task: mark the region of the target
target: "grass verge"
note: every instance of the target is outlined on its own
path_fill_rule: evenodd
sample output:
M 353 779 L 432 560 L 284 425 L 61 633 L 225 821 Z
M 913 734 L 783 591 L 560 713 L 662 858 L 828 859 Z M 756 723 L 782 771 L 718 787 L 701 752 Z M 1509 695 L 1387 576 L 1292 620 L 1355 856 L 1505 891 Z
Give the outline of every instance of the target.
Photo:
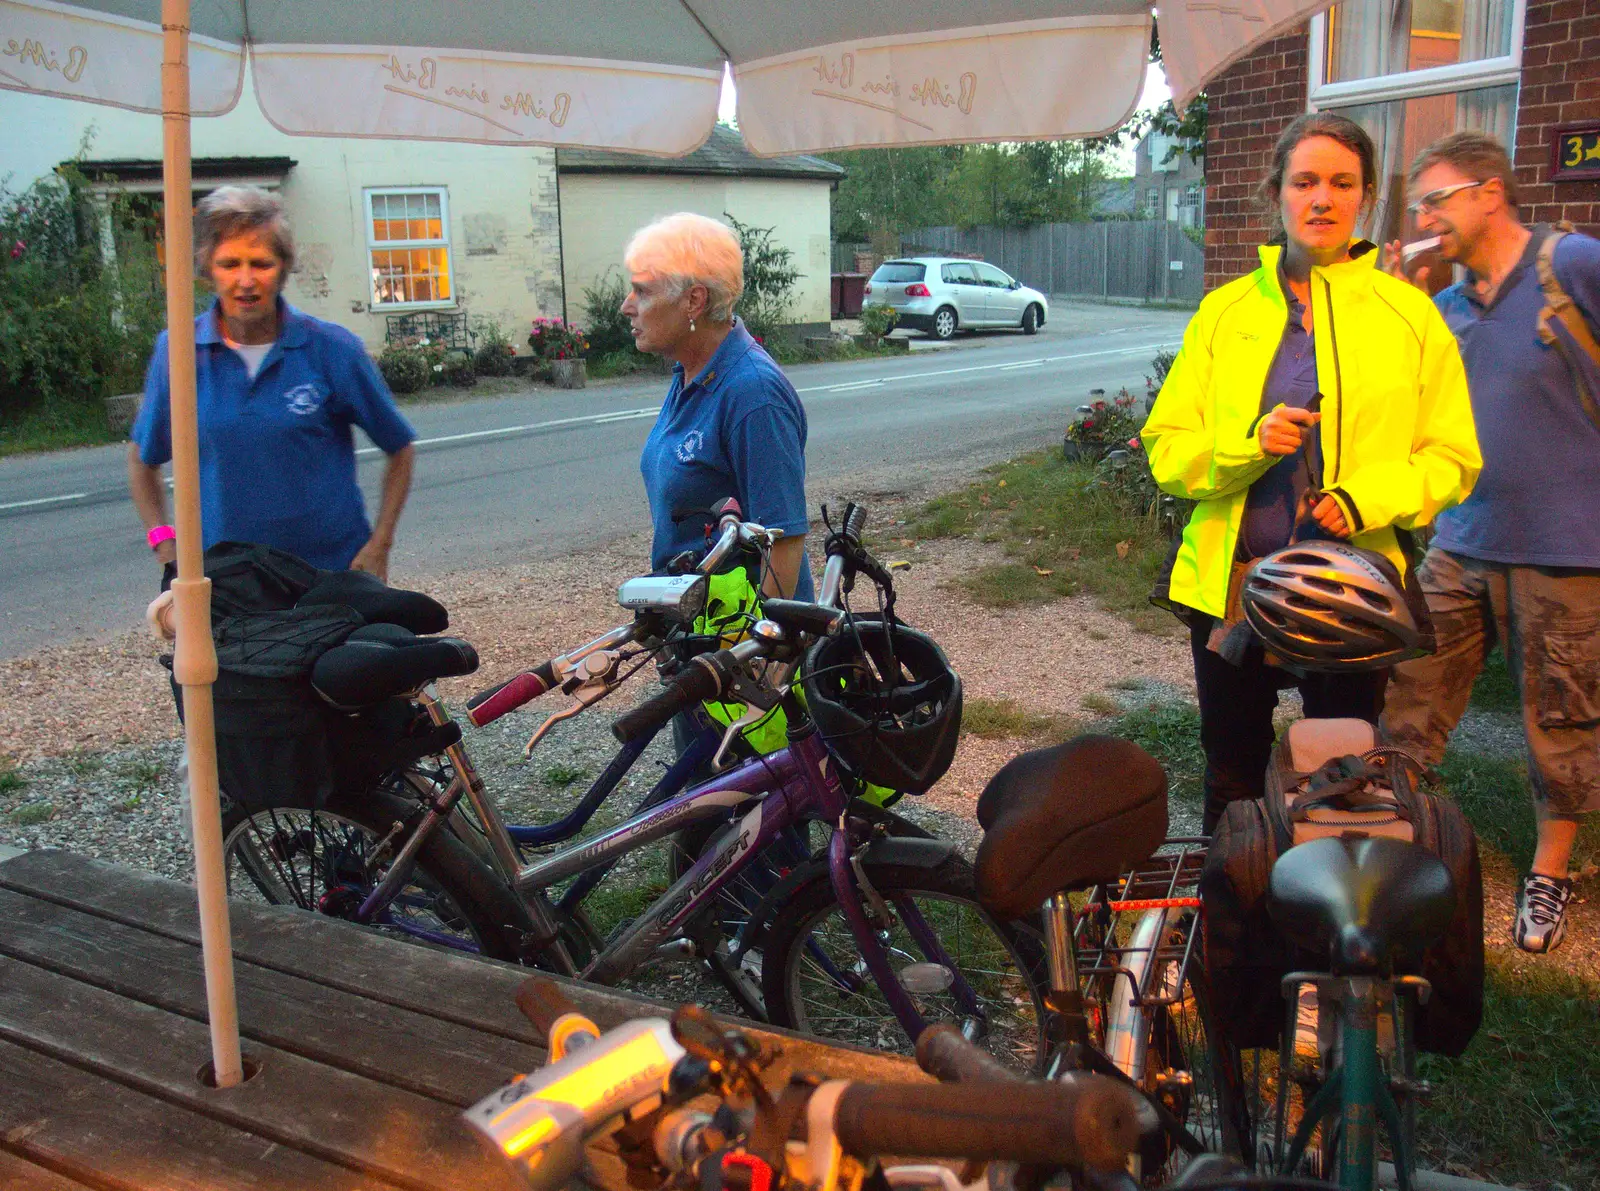
M 961 732 L 984 739 L 1036 739 L 1043 743 L 1056 743 L 1082 731 L 1083 723 L 1070 717 L 1032 712 L 1013 699 L 990 699 L 975 697 L 963 700 Z
M 1176 632 L 1177 622 L 1167 613 L 1149 606 L 1147 596 L 1167 550 L 1167 539 L 1153 519 L 1132 514 L 1116 496 L 1095 484 L 1093 465 L 1065 461 L 1056 452 L 1039 451 L 989 469 L 982 480 L 925 504 L 906 526 L 907 536 L 922 538 L 970 537 L 1001 544 L 1008 561 L 980 569 L 960 580 L 962 588 L 978 603 L 997 608 L 1040 603 L 1082 592 L 1094 596 L 1103 607 L 1126 618 L 1139 629 L 1156 633 Z
M 0 422 L 0 456 L 100 445 L 126 440 L 126 434 L 114 432 L 109 427 L 103 403 L 96 401 L 92 404 L 63 406 L 48 410 L 31 410 Z

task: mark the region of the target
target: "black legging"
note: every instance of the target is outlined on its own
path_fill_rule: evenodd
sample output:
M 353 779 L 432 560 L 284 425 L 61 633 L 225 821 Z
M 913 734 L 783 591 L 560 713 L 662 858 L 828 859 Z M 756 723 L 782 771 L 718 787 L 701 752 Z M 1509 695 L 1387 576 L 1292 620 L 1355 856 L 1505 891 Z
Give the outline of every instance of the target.
M 1264 795 L 1265 775 L 1274 741 L 1272 718 L 1280 689 L 1299 687 L 1307 718 L 1360 718 L 1376 724 L 1382 708 L 1389 670 L 1348 674 L 1319 674 L 1302 677 L 1266 664 L 1261 646 L 1251 645 L 1241 666 L 1232 665 L 1205 647 L 1213 626 L 1213 618 L 1197 614 L 1190 630 L 1201 719 L 1201 741 L 1205 755 L 1203 831 L 1210 835 L 1229 801 L 1260 799 Z

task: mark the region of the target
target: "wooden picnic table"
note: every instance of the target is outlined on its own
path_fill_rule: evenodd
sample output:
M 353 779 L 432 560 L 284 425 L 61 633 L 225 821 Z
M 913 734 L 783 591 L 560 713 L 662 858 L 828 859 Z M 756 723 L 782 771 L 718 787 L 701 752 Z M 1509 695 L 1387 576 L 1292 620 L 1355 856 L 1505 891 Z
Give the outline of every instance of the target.
M 209 1057 L 197 911 L 191 886 L 60 851 L 38 851 L 0 863 L 0 1187 L 8 1191 L 266 1191 L 515 1190 L 519 1181 L 500 1158 L 487 1152 L 460 1118 L 461 1110 L 544 1059 L 544 1045 L 512 1000 L 526 969 L 410 943 L 304 912 L 235 902 L 231 907 L 240 1018 L 246 1057 L 261 1063 L 257 1074 L 233 1090 L 210 1089 L 199 1076 Z M 763 1032 L 783 1053 L 769 1073 L 775 1083 L 797 1069 L 850 1078 L 918 1079 L 914 1065 L 889 1056 L 816 1044 L 789 1033 Z M 633 1017 L 667 1014 L 663 1006 L 595 986 L 566 982 L 570 998 L 604 1028 Z M 598 1145 L 591 1149 L 591 1180 L 603 1189 L 623 1187 L 621 1164 Z

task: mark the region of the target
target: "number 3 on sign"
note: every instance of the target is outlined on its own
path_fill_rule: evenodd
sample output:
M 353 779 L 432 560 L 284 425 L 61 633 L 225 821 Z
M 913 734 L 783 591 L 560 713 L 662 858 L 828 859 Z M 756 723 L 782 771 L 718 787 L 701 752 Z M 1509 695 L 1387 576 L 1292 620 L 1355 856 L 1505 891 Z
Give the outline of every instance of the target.
M 1564 136 L 1562 163 L 1566 168 L 1581 168 L 1593 163 L 1600 163 L 1600 133 L 1577 133 Z

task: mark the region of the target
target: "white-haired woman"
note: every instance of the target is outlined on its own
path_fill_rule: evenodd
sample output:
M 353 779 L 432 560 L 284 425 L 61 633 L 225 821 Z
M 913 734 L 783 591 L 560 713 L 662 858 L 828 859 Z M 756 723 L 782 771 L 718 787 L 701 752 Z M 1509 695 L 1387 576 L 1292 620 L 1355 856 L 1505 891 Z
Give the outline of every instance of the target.
M 743 260 L 738 240 L 724 224 L 700 215 L 679 212 L 650 224 L 635 233 L 624 255 L 632 287 L 623 304 L 638 349 L 673 361 L 673 377 L 664 405 L 644 447 L 640 463 L 653 521 L 652 565 L 660 568 L 681 551 L 704 549 L 705 518 L 694 516 L 729 495 L 738 500 L 746 518 L 784 532 L 774 549 L 765 594 L 809 600 L 814 590 L 803 547 L 808 521 L 804 487 L 807 420 L 797 393 L 774 361 L 731 312 L 743 291 Z
M 206 196 L 197 209 L 195 265 L 216 292 L 216 303 L 196 319 L 197 395 L 204 546 L 226 540 L 260 543 L 288 551 L 324 569 L 368 571 L 386 580 L 389 553 L 412 475 L 414 436 L 361 342 L 347 330 L 293 309 L 280 294 L 294 262 L 294 241 L 278 198 L 254 187 L 223 187 Z M 131 434 L 128 464 L 131 495 L 158 561 L 171 563 L 176 553 L 159 469 L 172 455 L 167 340 L 164 332 L 158 339 L 148 368 L 142 405 Z M 360 426 L 388 457 L 376 525 L 369 523 L 357 478 L 352 426 Z

